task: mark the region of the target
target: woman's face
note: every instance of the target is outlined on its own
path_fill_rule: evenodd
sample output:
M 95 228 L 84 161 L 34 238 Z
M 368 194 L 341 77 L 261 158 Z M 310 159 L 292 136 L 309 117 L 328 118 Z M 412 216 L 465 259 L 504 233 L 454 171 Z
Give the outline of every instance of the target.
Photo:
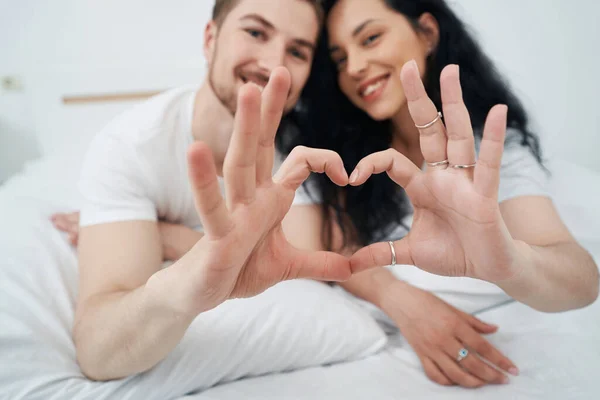
M 331 58 L 337 67 L 339 85 L 344 94 L 359 108 L 363 110 L 376 120 L 390 119 L 399 113 L 407 103 L 400 79 L 400 71 L 405 63 L 414 59 L 417 63 L 422 74 L 424 74 L 426 58 L 431 51 L 432 45 L 424 34 L 418 34 L 407 18 L 387 6 L 383 0 L 339 0 L 330 12 L 328 19 L 329 43 Z

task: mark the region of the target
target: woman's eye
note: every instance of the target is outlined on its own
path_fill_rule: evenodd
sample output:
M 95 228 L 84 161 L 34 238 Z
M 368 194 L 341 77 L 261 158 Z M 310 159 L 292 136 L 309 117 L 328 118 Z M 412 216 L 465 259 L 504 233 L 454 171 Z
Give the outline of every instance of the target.
M 333 61 L 338 70 L 342 68 L 345 63 L 347 59 L 348 58 L 344 57 Z
M 376 34 L 368 37 L 363 43 L 365 45 L 369 45 L 371 44 L 378 39 L 381 35 L 380 34 Z

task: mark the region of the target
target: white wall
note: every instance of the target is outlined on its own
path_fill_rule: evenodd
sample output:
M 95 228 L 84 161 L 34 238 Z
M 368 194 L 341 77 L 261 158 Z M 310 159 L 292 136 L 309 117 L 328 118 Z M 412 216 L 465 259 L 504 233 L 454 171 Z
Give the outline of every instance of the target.
M 204 26 L 209 17 L 213 2 L 209 0 L 105 0 L 96 2 L 76 0 L 0 0 L 0 76 L 19 75 L 25 88 L 20 92 L 7 92 L 0 89 L 0 182 L 21 168 L 24 162 L 38 156 L 40 151 L 35 135 L 47 141 L 53 126 L 41 126 L 35 117 L 41 116 L 40 102 L 52 97 L 58 99 L 57 85 L 62 85 L 64 91 L 60 95 L 74 94 L 73 81 L 77 81 L 82 91 L 93 89 L 95 94 L 102 91 L 160 89 L 175 85 L 195 82 L 190 77 L 190 69 L 203 70 L 202 43 Z M 85 76 L 92 77 L 93 82 L 81 83 Z M 167 71 L 171 74 L 164 78 L 160 71 Z M 183 72 L 181 77 L 174 76 L 180 68 Z M 41 122 L 46 122 L 51 116 L 44 116 Z M 148 82 L 151 78 L 157 81 L 154 85 Z M 123 87 L 132 81 L 130 89 Z M 139 81 L 148 87 L 141 88 Z M 56 108 L 56 103 L 47 108 Z
M 15 75 L 22 77 L 23 92 L 8 92 L 0 90 L 0 181 L 17 171 L 25 161 L 37 157 L 39 150 L 35 137 L 52 131 L 51 120 L 40 118 L 40 104 L 49 90 L 57 91 L 56 75 L 64 80 L 65 91 L 69 85 L 65 77 L 72 71 L 96 70 L 88 86 L 96 89 L 122 87 L 122 81 L 145 82 L 156 78 L 156 89 L 168 83 L 180 83 L 173 76 L 161 82 L 162 75 L 158 71 L 181 67 L 188 70 L 202 67 L 202 32 L 213 2 L 208 0 L 106 0 L 95 2 L 76 0 L 0 0 L 0 76 Z M 600 79 L 596 74 L 600 60 L 597 51 L 600 33 L 594 19 L 600 14 L 600 2 L 593 0 L 577 0 L 577 7 L 567 0 L 453 0 L 458 10 L 472 24 L 485 48 L 508 76 L 530 110 L 550 152 L 600 171 L 600 160 L 594 152 L 600 148 L 600 115 L 596 98 L 600 90 Z M 114 71 L 127 71 L 120 78 L 117 86 Z M 189 73 L 179 79 L 186 82 L 191 79 Z
M 480 33 L 478 37 L 483 46 L 510 79 L 512 85 L 531 113 L 538 132 L 542 137 L 549 157 L 562 157 L 600 172 L 600 159 L 597 152 L 600 147 L 600 117 L 598 96 L 600 92 L 600 77 L 597 70 L 600 65 L 600 31 L 597 21 L 600 10 L 600 3 L 596 0 L 459 0 L 454 2 L 459 13 Z

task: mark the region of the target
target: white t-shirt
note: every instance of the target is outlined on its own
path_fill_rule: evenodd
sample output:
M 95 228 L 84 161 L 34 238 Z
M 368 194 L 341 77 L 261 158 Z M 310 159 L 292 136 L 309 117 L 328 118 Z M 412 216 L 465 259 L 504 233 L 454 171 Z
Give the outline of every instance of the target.
M 83 198 L 80 225 L 85 226 L 115 222 L 139 220 L 152 221 L 163 220 L 184 225 L 202 232 L 201 222 L 195 208 L 193 195 L 188 179 L 187 150 L 193 142 L 192 129 L 193 109 L 197 88 L 187 87 L 172 90 L 150 99 L 119 116 L 108 125 L 94 138 L 86 155 L 80 179 L 80 188 Z M 301 187 L 293 204 L 306 204 L 312 202 Z M 275 170 L 283 158 L 277 154 Z M 223 178 L 218 181 L 224 194 Z

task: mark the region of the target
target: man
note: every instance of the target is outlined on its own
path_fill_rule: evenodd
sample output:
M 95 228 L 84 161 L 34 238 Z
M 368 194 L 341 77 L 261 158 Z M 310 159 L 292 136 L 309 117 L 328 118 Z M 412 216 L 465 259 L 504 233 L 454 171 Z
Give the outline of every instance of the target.
M 352 273 L 348 259 L 332 253 L 301 251 L 288 243 L 282 221 L 293 201 L 295 191 L 312 171 L 325 173 L 340 186 L 349 183 L 339 155 L 324 150 L 298 149 L 291 154 L 273 178 L 274 140 L 282 115 L 293 109 L 308 78 L 322 20 L 321 10 L 317 0 L 280 0 L 276 2 L 252 0 L 217 0 L 212 21 L 206 26 L 204 48 L 209 65 L 208 77 L 199 90 L 176 89 L 146 102 L 110 123 L 92 142 L 82 173 L 81 190 L 84 198 L 79 241 L 80 284 L 73 333 L 79 364 L 87 377 L 97 380 L 117 379 L 148 370 L 158 363 L 176 346 L 195 317 L 231 298 L 254 296 L 282 280 L 298 278 L 320 279 L 338 281 L 348 279 Z M 163 255 L 158 220 L 164 220 L 177 224 L 177 241 L 187 252 L 168 268 L 161 270 Z M 196 232 L 193 227 L 202 227 L 203 233 Z

